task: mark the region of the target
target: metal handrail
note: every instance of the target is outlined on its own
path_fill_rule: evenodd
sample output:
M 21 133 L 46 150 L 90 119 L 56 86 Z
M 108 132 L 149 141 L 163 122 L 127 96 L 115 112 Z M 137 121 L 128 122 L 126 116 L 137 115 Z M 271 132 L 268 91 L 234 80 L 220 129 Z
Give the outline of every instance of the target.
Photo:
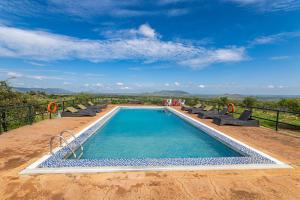
M 61 135 L 60 140 L 60 145 L 62 145 L 62 141 L 63 135 L 64 133 L 68 133 L 74 138 L 74 142 L 75 142 L 80 146 L 81 152 L 82 153 L 78 156 L 78 160 L 83 154 L 83 149 L 84 151 L 82 144 L 79 142 L 78 141 L 74 134 L 73 134 L 71 130 L 62 130 L 64 131 L 60 132 L 60 137 Z
M 77 157 L 75 153 L 71 147 L 67 145 L 69 145 L 69 144 L 65 138 L 62 136 L 59 135 L 51 137 L 49 145 L 50 147 L 50 153 L 53 154 L 55 153 L 53 153 L 53 149 L 52 147 L 53 141 L 55 138 L 59 138 L 63 140 L 66 145 L 66 146 L 72 153 L 75 159 Z M 60 146 L 62 146 L 61 143 Z

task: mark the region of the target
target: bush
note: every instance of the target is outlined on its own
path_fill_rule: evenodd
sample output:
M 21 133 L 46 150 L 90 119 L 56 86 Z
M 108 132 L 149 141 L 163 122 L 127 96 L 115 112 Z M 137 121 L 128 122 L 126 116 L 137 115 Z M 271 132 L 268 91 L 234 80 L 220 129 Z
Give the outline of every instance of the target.
M 282 109 L 283 109 L 295 112 L 300 112 L 300 99 L 292 98 L 294 99 L 282 99 L 278 102 L 278 106 Z
M 191 106 L 193 106 L 199 103 L 199 98 L 186 98 L 185 100 L 185 104 Z
M 243 103 L 244 106 L 250 108 L 248 107 L 252 107 L 256 105 L 257 101 L 258 100 L 254 97 L 245 97 L 242 103 Z
M 224 106 L 228 105 L 229 101 L 228 97 L 219 97 L 218 99 L 218 103 L 222 106 Z

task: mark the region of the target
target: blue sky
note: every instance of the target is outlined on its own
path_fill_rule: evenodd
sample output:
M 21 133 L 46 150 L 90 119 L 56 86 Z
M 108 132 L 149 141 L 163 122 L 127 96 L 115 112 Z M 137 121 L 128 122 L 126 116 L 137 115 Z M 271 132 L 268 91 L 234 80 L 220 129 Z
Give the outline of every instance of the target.
M 76 91 L 111 92 L 131 93 L 164 90 L 182 90 L 198 94 L 222 94 L 226 93 L 255 94 L 300 94 L 300 0 L 159 0 L 155 1 L 145 0 L 88 0 L 84 1 L 78 0 L 0 0 L 0 80 L 8 79 L 13 86 L 24 87 L 56 87 Z

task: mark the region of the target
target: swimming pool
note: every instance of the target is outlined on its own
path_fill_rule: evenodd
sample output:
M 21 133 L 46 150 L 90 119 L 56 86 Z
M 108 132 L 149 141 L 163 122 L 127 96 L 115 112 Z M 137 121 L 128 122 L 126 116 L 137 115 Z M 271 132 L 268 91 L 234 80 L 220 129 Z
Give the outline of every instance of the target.
M 103 127 L 95 132 L 83 145 L 84 151 L 81 159 L 120 159 L 124 158 L 128 159 L 157 158 L 180 158 L 225 157 L 237 157 L 242 155 L 207 134 L 189 123 L 185 121 L 166 109 L 139 109 L 121 108 Z M 80 150 L 78 150 L 77 155 L 80 155 Z
M 234 139 L 170 107 L 120 107 L 118 106 L 102 117 L 94 123 L 76 135 L 76 140 L 69 139 L 70 145 L 59 148 L 57 148 L 53 154 L 45 156 L 35 163 L 25 169 L 22 173 L 56 173 L 79 172 L 94 172 L 138 170 L 205 169 L 259 168 L 285 168 L 289 166 Z M 80 159 L 74 157 L 69 148 L 70 146 L 78 156 L 81 152 L 78 143 L 83 145 L 83 153 Z

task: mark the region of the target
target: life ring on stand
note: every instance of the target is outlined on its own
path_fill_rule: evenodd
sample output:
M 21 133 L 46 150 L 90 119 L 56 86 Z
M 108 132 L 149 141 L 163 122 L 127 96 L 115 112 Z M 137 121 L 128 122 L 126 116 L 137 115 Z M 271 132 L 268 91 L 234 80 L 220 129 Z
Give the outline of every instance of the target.
M 234 113 L 235 111 L 235 107 L 233 103 L 229 103 L 227 106 L 227 109 L 229 113 Z
M 50 102 L 47 107 L 47 111 L 51 113 L 55 113 L 57 110 L 57 104 L 54 102 Z

